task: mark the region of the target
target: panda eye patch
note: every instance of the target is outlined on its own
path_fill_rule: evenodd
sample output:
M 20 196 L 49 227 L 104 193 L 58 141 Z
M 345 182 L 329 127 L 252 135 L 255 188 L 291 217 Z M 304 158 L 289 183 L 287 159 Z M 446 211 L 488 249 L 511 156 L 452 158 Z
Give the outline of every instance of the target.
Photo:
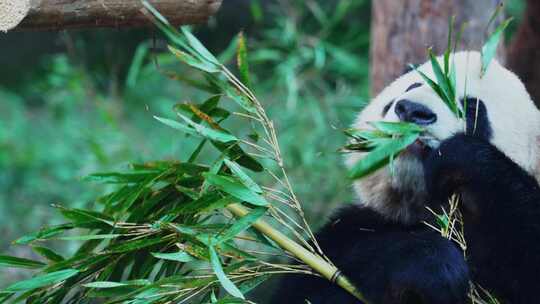
M 418 87 L 422 86 L 422 84 L 417 82 L 412 84 L 406 89 L 405 93 L 406 92 L 407 92 Z
M 385 116 L 389 110 L 393 103 L 395 101 L 393 100 L 391 101 L 387 104 L 384 107 L 382 112 L 382 116 Z

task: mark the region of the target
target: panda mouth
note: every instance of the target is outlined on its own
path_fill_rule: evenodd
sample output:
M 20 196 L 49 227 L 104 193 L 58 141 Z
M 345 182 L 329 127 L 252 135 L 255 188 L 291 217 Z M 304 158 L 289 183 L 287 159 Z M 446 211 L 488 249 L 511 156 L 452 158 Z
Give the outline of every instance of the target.
M 440 140 L 429 134 L 422 134 L 417 140 L 417 142 L 427 147 L 427 148 L 434 149 L 438 147 L 440 143 Z
M 423 134 L 414 142 L 406 148 L 406 151 L 414 155 L 421 156 L 425 155 L 424 154 L 429 152 L 434 149 L 437 148 L 440 142 L 439 140 L 432 136 L 427 134 Z

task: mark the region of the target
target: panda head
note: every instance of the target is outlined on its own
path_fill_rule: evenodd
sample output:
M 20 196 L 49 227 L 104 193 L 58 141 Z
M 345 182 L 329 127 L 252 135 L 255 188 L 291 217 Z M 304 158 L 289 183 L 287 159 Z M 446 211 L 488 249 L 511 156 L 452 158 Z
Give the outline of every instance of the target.
M 354 187 L 361 200 L 362 204 L 393 220 L 405 223 L 413 223 L 425 219 L 427 198 L 422 167 L 419 156 L 423 149 L 436 148 L 439 143 L 466 128 L 489 141 L 523 168 L 538 179 L 540 178 L 540 113 L 529 96 L 523 84 L 516 75 L 493 60 L 485 74 L 480 78 L 481 58 L 479 52 L 460 52 L 454 54 L 452 60 L 456 69 L 456 93 L 461 105 L 466 105 L 466 123 L 456 117 L 416 71 L 411 71 L 398 78 L 373 99 L 358 116 L 353 127 L 360 129 L 371 129 L 369 122 L 376 121 L 396 122 L 401 121 L 413 122 L 423 126 L 427 130 L 423 143 L 416 142 L 404 151 L 394 160 L 392 170 L 387 166 L 366 177 L 356 181 Z M 356 152 L 348 155 L 346 161 L 350 167 L 363 157 L 366 153 Z M 430 63 L 428 62 L 417 68 L 435 80 Z

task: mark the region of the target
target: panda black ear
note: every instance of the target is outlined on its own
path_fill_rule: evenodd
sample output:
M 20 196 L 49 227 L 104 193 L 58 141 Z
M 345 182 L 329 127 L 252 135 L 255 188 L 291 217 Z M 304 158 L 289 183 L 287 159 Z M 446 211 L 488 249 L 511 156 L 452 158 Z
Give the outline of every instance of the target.
M 476 97 L 468 97 L 460 99 L 462 105 L 465 110 L 466 122 L 466 135 L 477 137 L 489 141 L 492 136 L 492 130 L 487 111 L 485 104 L 482 100 Z

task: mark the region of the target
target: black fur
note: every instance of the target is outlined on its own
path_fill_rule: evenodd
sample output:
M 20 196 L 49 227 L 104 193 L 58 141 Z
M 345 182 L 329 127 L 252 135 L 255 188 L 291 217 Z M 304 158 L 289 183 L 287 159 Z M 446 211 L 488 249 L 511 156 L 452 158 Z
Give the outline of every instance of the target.
M 538 278 L 540 270 L 540 188 L 536 180 L 519 166 L 488 142 L 479 137 L 459 134 L 442 143 L 438 149 L 429 155 L 425 161 L 426 180 L 429 191 L 440 197 L 445 197 L 453 191 L 461 194 L 461 202 L 465 225 L 465 236 L 468 246 L 468 262 L 473 281 L 491 292 L 503 303 L 533 303 L 540 286 Z
M 491 139 L 492 135 L 492 131 L 486 107 L 483 101 L 475 97 L 467 97 L 467 98 L 460 99 L 466 114 L 467 135 L 475 136 L 483 139 L 487 140 Z
M 359 288 L 371 303 L 467 303 L 468 280 L 472 280 L 489 291 L 503 303 L 533 303 L 540 286 L 540 188 L 534 178 L 487 141 L 490 134 L 483 131 L 472 134 L 458 134 L 441 143 L 440 147 L 428 153 L 423 160 L 426 180 L 431 202 L 445 202 L 453 192 L 461 195 L 460 207 L 464 217 L 467 246 L 467 261 L 457 246 L 423 224 L 408 226 L 388 221 L 369 209 L 353 206 L 346 207 L 335 215 L 329 223 L 318 233 L 317 238 L 328 256 Z M 326 280 L 315 277 L 292 276 L 284 279 L 282 286 L 271 303 L 309 303 L 362 303 Z
M 327 255 L 343 273 L 355 283 L 372 303 L 431 303 L 450 304 L 463 302 L 468 285 L 468 271 L 461 252 L 455 245 L 424 225 L 413 226 L 409 227 L 387 221 L 370 209 L 350 206 L 341 210 L 316 236 Z M 306 299 L 313 304 L 332 304 L 336 303 L 351 304 L 360 302 L 338 287 L 321 278 L 300 276 L 284 277 L 281 288 L 271 303 L 306 303 Z

